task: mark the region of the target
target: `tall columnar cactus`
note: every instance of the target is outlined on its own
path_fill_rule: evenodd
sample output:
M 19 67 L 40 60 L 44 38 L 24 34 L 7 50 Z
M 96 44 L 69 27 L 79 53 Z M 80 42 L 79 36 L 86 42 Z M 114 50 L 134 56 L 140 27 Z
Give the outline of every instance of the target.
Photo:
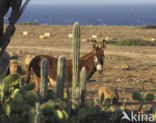
M 85 104 L 85 100 L 86 86 L 87 76 L 87 72 L 85 67 L 84 66 L 81 70 L 80 77 L 80 86 L 81 100 L 81 106 L 84 106 Z
M 74 99 L 75 103 L 75 109 L 78 109 L 80 107 L 81 103 L 81 93 L 80 86 L 77 86 L 76 88 L 75 97 L 75 101 Z M 73 106 L 73 108 L 74 108 L 74 107 Z
M 79 65 L 80 51 L 80 26 L 78 22 L 77 21 L 74 25 L 73 30 L 73 35 L 72 33 L 73 37 L 73 42 L 72 40 L 73 44 L 73 53 L 72 68 L 72 91 L 73 95 L 75 94 L 77 85 L 79 80 L 79 73 L 78 75 L 79 69 Z
M 42 98 L 46 97 L 48 88 L 48 68 L 49 64 L 47 59 L 43 59 L 41 62 L 41 69 L 40 73 L 41 77 L 40 86 L 39 94 L 41 98 Z
M 66 80 L 66 61 L 65 57 L 61 56 L 60 56 L 58 60 L 57 69 L 57 79 L 56 94 L 56 98 L 58 98 L 63 99 L 64 91 L 64 83 Z
M 34 123 L 41 123 L 40 114 L 41 116 L 40 111 L 40 104 L 38 103 L 36 103 L 36 114 L 34 119 Z

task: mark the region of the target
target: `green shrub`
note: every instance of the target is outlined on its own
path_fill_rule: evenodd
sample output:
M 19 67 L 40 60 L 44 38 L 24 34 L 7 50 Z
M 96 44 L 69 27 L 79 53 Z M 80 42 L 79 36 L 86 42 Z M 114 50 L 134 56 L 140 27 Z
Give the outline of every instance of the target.
M 145 26 L 141 26 L 138 28 L 147 29 L 156 29 L 156 25 L 143 25 Z
M 156 46 L 156 42 L 150 42 L 145 40 L 135 39 L 130 39 L 128 40 L 113 41 L 107 41 L 107 44 L 110 44 L 118 46 Z
M 39 23 L 35 22 L 20 22 L 22 23 L 18 23 L 18 25 L 41 25 Z

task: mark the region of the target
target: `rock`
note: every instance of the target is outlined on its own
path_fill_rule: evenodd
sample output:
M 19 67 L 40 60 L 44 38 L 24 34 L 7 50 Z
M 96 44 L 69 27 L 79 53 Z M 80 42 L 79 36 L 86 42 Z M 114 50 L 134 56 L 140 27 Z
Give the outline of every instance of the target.
M 121 82 L 123 81 L 119 78 L 115 81 L 120 82 Z
M 49 38 L 51 35 L 49 32 L 45 32 L 44 36 Z
M 105 59 L 111 60 L 112 58 L 113 57 L 109 55 L 104 57 L 107 58 Z
M 90 37 L 93 39 L 97 39 L 98 37 L 98 36 L 94 34 Z
M 22 55 L 22 50 L 17 50 L 16 53 L 19 57 L 20 56 Z
M 152 38 L 151 37 L 150 42 L 156 42 L 156 38 Z
M 41 39 L 45 39 L 46 38 L 45 35 L 40 35 L 39 38 Z
M 23 72 L 21 66 L 15 61 L 11 61 L 10 66 L 10 73 L 11 75 L 16 74 L 22 74 Z
M 105 39 L 104 37 L 105 41 L 108 41 L 113 39 L 110 37 L 105 37 Z
M 117 69 L 121 67 L 119 65 L 115 65 L 113 68 Z
M 8 53 L 6 52 L 4 52 L 2 56 L 0 58 L 0 82 L 3 80 L 7 73 L 9 66 L 10 61 L 10 57 Z
M 9 52 L 10 58 L 11 59 L 18 59 L 18 57 L 17 53 L 13 52 Z
M 26 31 L 24 31 L 23 34 L 23 36 L 27 36 L 29 33 Z
M 90 40 L 85 38 L 81 40 L 83 41 L 81 42 L 88 42 Z
M 32 55 L 26 55 L 26 57 L 24 59 L 24 65 L 26 70 L 27 70 L 29 65 L 31 61 L 34 56 Z
M 116 38 L 108 37 L 103 38 L 106 40 L 104 41 L 113 41 L 118 40 Z
M 131 68 L 126 64 L 124 64 L 121 66 L 122 70 L 129 70 Z
M 72 33 L 68 34 L 68 38 L 72 38 L 72 34 L 70 34 Z
M 118 93 L 117 89 L 111 88 L 112 87 L 103 86 L 99 88 L 98 91 L 98 96 L 100 97 L 103 92 L 104 94 L 104 99 L 108 99 L 107 98 L 111 99 L 111 104 L 117 104 L 119 99 Z

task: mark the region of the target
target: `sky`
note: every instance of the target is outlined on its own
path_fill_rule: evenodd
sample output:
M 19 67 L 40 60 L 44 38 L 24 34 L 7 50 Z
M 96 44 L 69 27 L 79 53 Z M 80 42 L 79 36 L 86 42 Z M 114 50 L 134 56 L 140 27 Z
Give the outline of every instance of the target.
M 148 3 L 156 3 L 156 0 L 31 0 L 31 3 L 34 4 L 117 4 L 124 3 L 122 4 L 127 3 L 135 3 L 133 4 L 137 3 L 135 4 Z

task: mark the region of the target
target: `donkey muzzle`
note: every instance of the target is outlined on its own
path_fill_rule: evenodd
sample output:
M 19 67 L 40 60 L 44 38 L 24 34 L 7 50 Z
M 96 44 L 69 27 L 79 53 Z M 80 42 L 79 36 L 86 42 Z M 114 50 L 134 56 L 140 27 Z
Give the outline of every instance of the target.
M 96 68 L 98 72 L 102 73 L 103 71 L 103 66 L 100 64 L 98 64 Z

